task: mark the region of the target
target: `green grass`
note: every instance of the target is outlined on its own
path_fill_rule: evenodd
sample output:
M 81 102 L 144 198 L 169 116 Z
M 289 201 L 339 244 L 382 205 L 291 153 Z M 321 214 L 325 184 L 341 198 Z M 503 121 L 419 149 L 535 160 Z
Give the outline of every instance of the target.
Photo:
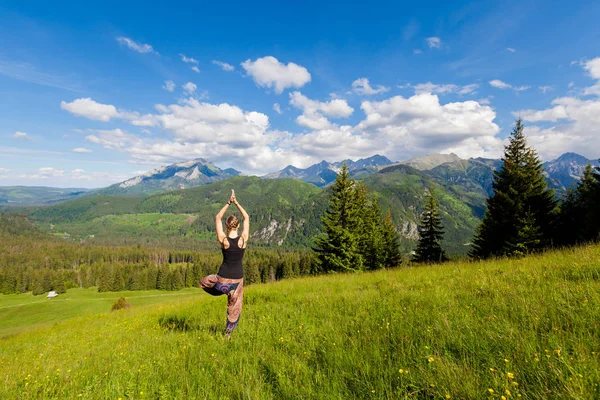
M 338 399 L 367 398 L 470 399 L 598 399 L 600 395 L 600 246 L 591 246 L 514 260 L 500 260 L 478 263 L 460 263 L 351 275 L 337 274 L 246 287 L 241 323 L 229 342 L 224 339 L 225 299 L 201 294 L 185 300 L 78 318 L 0 340 L 0 398 L 27 398 L 244 399 Z
M 168 292 L 156 290 L 142 291 L 108 292 L 99 293 L 96 288 L 80 289 L 71 289 L 55 298 L 49 299 L 44 295 L 34 296 L 30 293 L 14 295 L 0 295 L 0 338 L 12 335 L 36 328 L 53 324 L 77 317 L 103 313 L 109 311 L 112 305 L 119 297 L 124 296 L 134 307 L 143 306 L 160 302 L 180 300 L 199 294 L 200 289 L 186 289 L 175 292 Z

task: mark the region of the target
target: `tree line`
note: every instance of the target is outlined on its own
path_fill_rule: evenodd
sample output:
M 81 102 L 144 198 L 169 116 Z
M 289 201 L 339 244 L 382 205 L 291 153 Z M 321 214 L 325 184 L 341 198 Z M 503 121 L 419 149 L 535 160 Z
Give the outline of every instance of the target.
M 364 184 L 350 177 L 346 164 L 344 163 L 331 189 L 329 205 L 322 218 L 322 233 L 317 237 L 313 250 L 317 256 L 319 272 L 344 271 L 355 271 L 374 270 L 386 267 L 394 267 L 399 265 L 401 258 L 399 247 L 399 238 L 392 220 L 390 210 L 383 216 L 375 193 L 369 194 Z
M 577 184 L 569 188 L 564 199 L 558 201 L 552 189 L 548 188 L 544 175 L 543 165 L 533 148 L 527 145 L 522 119 L 518 119 L 510 136 L 509 143 L 505 148 L 502 167 L 494 172 L 493 195 L 487 199 L 484 217 L 476 232 L 469 255 L 475 259 L 506 256 L 520 256 L 554 247 L 561 247 L 600 241 L 600 166 L 595 169 L 588 163 Z M 420 224 L 420 239 L 413 260 L 421 262 L 437 262 L 447 260 L 441 245 L 443 237 L 443 228 L 439 214 L 438 205 L 432 188 L 428 196 L 426 206 Z
M 53 290 L 60 293 L 75 287 L 98 287 L 98 291 L 144 290 L 156 289 L 173 290 L 195 286 L 203 276 L 215 273 L 222 260 L 220 253 L 201 251 L 178 251 L 144 248 L 139 246 L 107 247 L 52 240 L 35 230 L 24 216 L 0 215 L 0 293 L 6 294 L 32 292 L 37 295 Z M 265 282 L 316 273 L 317 267 L 316 258 L 308 251 L 297 251 L 252 249 L 248 251 L 244 261 L 245 280 L 247 284 Z

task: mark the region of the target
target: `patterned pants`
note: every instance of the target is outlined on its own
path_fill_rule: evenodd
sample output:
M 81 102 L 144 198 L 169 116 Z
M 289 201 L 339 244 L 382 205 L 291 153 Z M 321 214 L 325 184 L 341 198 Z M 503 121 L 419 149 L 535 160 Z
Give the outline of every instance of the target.
M 237 327 L 242 308 L 243 292 L 243 279 L 232 279 L 224 278 L 216 274 L 209 275 L 200 280 L 199 284 L 202 289 L 213 296 L 219 296 L 225 294 L 228 296 L 227 316 L 226 334 L 229 334 Z

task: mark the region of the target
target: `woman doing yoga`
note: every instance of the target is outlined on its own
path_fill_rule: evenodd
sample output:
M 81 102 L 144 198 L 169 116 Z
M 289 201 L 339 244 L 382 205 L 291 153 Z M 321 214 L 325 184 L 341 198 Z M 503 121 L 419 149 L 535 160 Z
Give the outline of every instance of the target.
M 228 297 L 226 333 L 227 339 L 236 327 L 239 321 L 242 308 L 243 292 L 243 271 L 242 262 L 249 235 L 249 216 L 236 199 L 233 189 L 229 200 L 216 216 L 216 227 L 217 237 L 222 249 L 223 261 L 217 274 L 209 275 L 200 280 L 200 287 L 208 293 L 215 296 L 226 294 Z M 226 232 L 223 231 L 222 218 L 231 203 L 236 205 L 243 217 L 243 232 L 238 236 L 238 229 L 241 221 L 233 214 L 226 219 Z

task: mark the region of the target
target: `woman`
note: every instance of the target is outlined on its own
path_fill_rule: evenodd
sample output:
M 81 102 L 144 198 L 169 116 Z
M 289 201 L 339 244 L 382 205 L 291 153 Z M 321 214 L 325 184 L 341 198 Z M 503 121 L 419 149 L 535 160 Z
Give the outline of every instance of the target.
M 243 273 L 242 262 L 249 235 L 249 216 L 243 208 L 237 201 L 233 189 L 230 199 L 216 216 L 216 227 L 217 237 L 222 249 L 223 258 L 223 262 L 217 274 L 210 275 L 203 278 L 200 282 L 200 287 L 208 293 L 215 296 L 227 294 L 228 298 L 226 336 L 228 339 L 231 333 L 237 326 L 241 312 L 243 296 Z M 238 230 L 240 222 L 236 216 L 232 215 L 227 218 L 226 223 L 226 232 L 223 231 L 222 218 L 231 203 L 236 205 L 243 217 L 243 232 L 238 236 Z

